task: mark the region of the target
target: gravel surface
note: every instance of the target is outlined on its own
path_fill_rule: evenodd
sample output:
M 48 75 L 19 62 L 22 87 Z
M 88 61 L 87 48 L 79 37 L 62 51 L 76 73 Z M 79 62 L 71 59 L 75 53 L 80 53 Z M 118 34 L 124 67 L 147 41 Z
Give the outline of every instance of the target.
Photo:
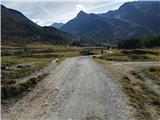
M 50 69 L 50 75 L 37 85 L 32 91 L 22 98 L 18 100 L 10 107 L 6 110 L 2 110 L 2 118 L 6 120 L 16 120 L 14 119 L 23 120 L 39 120 L 37 119 L 46 120 L 133 120 L 131 113 L 131 108 L 127 104 L 127 100 L 121 91 L 121 89 L 118 85 L 115 78 L 108 72 L 105 71 L 102 66 L 95 64 L 93 60 L 89 57 L 76 57 L 72 58 L 68 58 L 61 64 L 54 69 Z

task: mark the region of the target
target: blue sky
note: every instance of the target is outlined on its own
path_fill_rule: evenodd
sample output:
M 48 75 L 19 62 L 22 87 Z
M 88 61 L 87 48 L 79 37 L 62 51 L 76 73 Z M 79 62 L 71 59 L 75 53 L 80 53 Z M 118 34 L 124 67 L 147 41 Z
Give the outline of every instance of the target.
M 132 1 L 134 0 L 1 0 L 1 3 L 7 7 L 15 9 L 21 12 L 30 19 L 38 24 L 42 26 L 46 26 L 51 24 L 55 22 L 61 22 L 65 23 L 76 16 L 79 11 L 82 10 L 86 12 L 87 13 L 103 13 L 108 11 L 109 10 L 114 10 L 120 8 L 118 7 L 124 3 L 125 2 Z

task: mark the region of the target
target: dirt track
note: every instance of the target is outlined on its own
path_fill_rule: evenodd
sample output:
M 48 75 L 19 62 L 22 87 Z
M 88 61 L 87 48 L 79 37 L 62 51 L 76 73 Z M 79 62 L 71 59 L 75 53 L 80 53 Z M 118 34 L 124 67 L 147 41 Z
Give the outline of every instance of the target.
M 12 106 L 2 111 L 2 118 L 6 120 L 14 119 L 25 120 L 35 120 L 39 119 L 46 120 L 132 120 L 131 113 L 130 114 L 131 109 L 127 106 L 126 101 L 127 103 L 125 96 L 122 94 L 121 89 L 116 82 L 115 78 L 105 71 L 102 66 L 95 64 L 93 60 L 89 57 L 75 57 L 73 58 L 68 58 L 61 64 L 54 69 L 52 68 L 50 71 L 50 75 L 40 83 L 29 93 L 25 96 L 19 100 Z

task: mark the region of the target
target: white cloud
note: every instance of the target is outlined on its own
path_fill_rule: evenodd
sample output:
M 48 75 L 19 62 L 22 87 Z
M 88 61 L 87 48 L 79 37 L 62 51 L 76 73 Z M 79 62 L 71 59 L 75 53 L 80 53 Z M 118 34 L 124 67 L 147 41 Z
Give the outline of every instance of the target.
M 43 5 L 45 4 L 41 4 L 40 8 L 49 16 L 52 17 L 52 13 L 49 9 L 48 11 L 48 8 Z
M 58 2 L 112 2 L 113 0 L 76 0 L 76 1 L 75 0 L 0 0 L 0 1 L 9 1 L 9 2 L 57 2 L 58 1 Z M 129 1 L 129 0 L 114 0 L 114 1 L 117 1 L 117 2 L 125 2 L 125 1 Z M 131 1 L 131 0 L 130 1 Z
M 82 11 L 80 10 L 85 11 L 86 11 L 86 9 L 83 5 L 79 4 L 77 4 L 75 8 L 77 12 L 78 11 Z

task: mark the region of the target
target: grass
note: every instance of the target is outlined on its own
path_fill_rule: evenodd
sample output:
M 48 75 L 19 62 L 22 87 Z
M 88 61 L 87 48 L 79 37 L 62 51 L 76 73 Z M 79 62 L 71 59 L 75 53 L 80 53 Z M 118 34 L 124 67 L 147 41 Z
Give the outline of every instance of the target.
M 80 55 L 79 52 L 81 50 L 74 50 L 76 51 L 72 50 L 71 51 L 59 52 L 59 55 L 62 55 L 64 57 L 70 57 L 79 56 Z
M 52 53 L 57 54 L 55 53 L 60 54 L 58 53 L 65 55 L 66 52 L 72 52 L 70 53 L 74 52 L 73 53 L 80 50 L 82 48 L 68 46 L 64 46 L 60 45 L 62 46 L 55 45 L 39 44 L 28 44 L 30 45 L 20 46 L 4 46 L 0 47 L 2 48 L 2 55 L 4 50 L 5 51 L 6 49 L 6 53 L 8 50 L 8 52 L 13 53 L 12 55 L 15 55 L 16 53 L 14 54 L 14 52 L 20 53 L 17 55 L 24 54 L 22 55 L 27 54 L 31 54 L 33 55 L 35 53 Z
M 17 85 L 2 85 L 1 90 L 1 98 L 4 99 L 5 99 L 18 96 L 19 95 L 30 88 L 34 87 L 36 84 L 47 76 L 47 74 L 42 74 L 37 77 L 30 78 L 30 79 L 24 82 L 20 83 Z
M 105 69 L 110 71 L 111 73 L 111 74 L 115 75 L 115 77 L 120 78 L 124 75 L 122 74 L 126 74 L 126 72 L 122 72 L 124 71 L 117 69 L 114 65 L 113 67 L 112 61 L 108 61 L 103 59 L 98 59 L 96 58 L 94 59 L 96 63 L 101 64 L 103 65 Z
M 137 120 L 150 120 L 154 118 L 158 119 L 160 110 L 160 96 L 151 89 L 145 84 L 140 82 L 134 82 L 127 77 L 123 77 L 120 81 L 120 83 L 122 86 L 124 93 L 128 96 L 130 103 L 131 106 L 135 108 L 136 112 L 135 111 L 135 116 Z M 154 115 L 153 113 L 154 111 Z
M 102 59 L 103 59 L 111 61 L 132 61 L 130 60 L 132 59 L 127 56 L 116 54 L 107 54 L 109 55 L 105 55 L 99 58 Z
M 144 78 L 145 77 L 146 77 L 153 81 L 153 82 L 159 86 L 160 86 L 160 68 L 158 67 L 151 67 L 147 68 L 144 68 L 140 70 L 134 71 L 129 72 L 134 76 L 140 80 L 142 80 L 143 82 Z
M 83 49 L 80 51 L 80 55 L 94 55 L 95 54 L 92 50 L 88 49 Z
M 159 76 L 160 72 L 158 67 L 153 67 L 149 68 L 141 69 L 140 70 L 133 66 L 127 66 L 122 64 L 118 64 L 114 65 L 112 61 L 108 61 L 103 59 L 95 59 L 97 63 L 104 65 L 104 66 L 108 72 L 108 69 L 117 79 L 117 80 L 121 87 L 123 91 L 129 99 L 128 104 L 133 107 L 135 111 L 133 113 L 136 119 L 137 120 L 150 120 L 154 119 L 156 120 L 159 118 L 160 114 L 160 95 L 150 88 L 143 79 L 143 78 L 141 75 L 141 73 L 145 74 L 147 77 L 151 77 L 156 84 L 159 85 Z M 129 78 L 130 74 L 137 78 L 137 80 L 136 80 L 131 77 L 130 76 Z M 120 66 L 120 70 L 119 68 Z
M 34 64 L 32 65 L 36 68 L 40 68 L 44 66 L 50 62 L 54 59 L 56 58 L 54 57 L 47 58 L 49 57 L 45 58 L 47 57 L 40 57 L 42 58 L 38 57 L 34 56 L 36 57 L 28 57 L 14 56 L 2 56 L 1 59 L 1 67 L 3 68 L 7 66 L 15 65 L 16 64 Z
M 37 82 L 39 78 L 34 78 L 23 83 L 17 85 L 17 80 L 23 79 L 24 77 L 28 76 L 33 73 L 43 68 L 48 65 L 51 61 L 58 58 L 58 63 L 60 63 L 67 57 L 71 57 L 80 55 L 79 54 L 80 48 L 68 46 L 60 46 L 44 44 L 30 44 L 28 45 L 21 45 L 5 46 L 1 46 L 2 53 L 1 60 L 2 80 L 2 98 L 7 98 L 12 97 L 18 95 L 23 91 L 24 91 Z M 16 67 L 20 65 L 22 67 Z
M 152 49 L 136 49 L 130 50 L 114 49 L 111 51 L 114 53 L 107 53 L 107 52 L 103 55 L 98 58 L 103 59 L 111 61 L 160 61 L 160 48 L 154 48 Z
M 150 67 L 152 68 L 147 68 L 142 70 L 141 72 L 147 77 L 154 81 L 156 84 L 160 86 L 160 68 L 158 67 Z
M 11 82 L 15 80 L 14 79 L 20 78 L 30 75 L 32 72 L 32 70 L 30 66 L 28 66 L 26 67 L 14 70 L 10 72 L 9 72 L 2 76 L 2 82 L 1 80 L 2 84 L 12 84 L 15 82 Z
M 25 63 L 26 64 L 30 64 L 32 63 L 35 68 L 40 68 L 46 65 L 54 59 L 56 58 L 67 57 L 78 56 L 79 54 L 80 49 L 75 47 L 58 46 L 52 45 L 46 45 L 40 44 L 36 45 L 32 44 L 33 45 L 19 46 L 2 46 L 2 52 L 5 48 L 6 49 L 9 51 L 14 51 L 12 50 L 19 52 L 21 51 L 21 54 L 14 54 L 14 53 L 11 55 L 5 55 L 1 57 L 1 67 L 2 69 L 8 66 L 11 66 L 17 64 L 21 64 Z M 30 52 L 29 53 L 23 52 L 24 49 L 28 49 L 26 50 Z M 54 51 L 55 52 L 50 52 L 52 51 Z M 45 50 L 45 54 L 44 52 Z M 49 52 L 47 52 L 48 50 Z
M 22 55 L 27 54 L 27 55 L 29 54 L 44 53 L 56 53 L 58 54 L 59 52 L 64 53 L 67 51 L 67 52 L 76 51 L 77 51 L 81 49 L 77 47 L 65 46 L 49 45 L 45 44 L 28 44 L 30 45 L 20 46 L 2 46 L 2 55 L 20 55 L 24 54 Z
M 140 80 L 144 80 L 142 76 L 141 77 L 140 72 L 135 71 L 131 71 L 130 74 L 134 76 L 138 79 Z

